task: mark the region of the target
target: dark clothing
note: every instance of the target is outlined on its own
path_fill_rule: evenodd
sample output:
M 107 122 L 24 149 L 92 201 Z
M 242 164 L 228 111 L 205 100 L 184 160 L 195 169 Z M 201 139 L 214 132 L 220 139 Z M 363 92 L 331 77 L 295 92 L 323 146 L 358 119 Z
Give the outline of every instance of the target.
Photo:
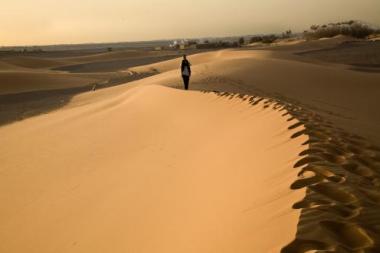
M 190 76 L 188 76 L 182 75 L 183 80 L 184 84 L 185 90 L 189 90 L 188 89 L 189 84 Z
M 184 84 L 185 91 L 186 90 L 188 90 L 189 84 L 191 73 L 191 67 L 190 67 L 191 65 L 187 59 L 184 59 L 182 62 L 181 67 L 181 71 Z M 184 75 L 184 71 L 186 67 L 188 71 L 188 75 Z
M 181 72 L 183 72 L 185 68 L 186 67 L 187 67 L 189 72 L 189 77 L 191 74 L 191 67 L 190 67 L 191 65 L 188 60 L 183 60 L 181 66 Z

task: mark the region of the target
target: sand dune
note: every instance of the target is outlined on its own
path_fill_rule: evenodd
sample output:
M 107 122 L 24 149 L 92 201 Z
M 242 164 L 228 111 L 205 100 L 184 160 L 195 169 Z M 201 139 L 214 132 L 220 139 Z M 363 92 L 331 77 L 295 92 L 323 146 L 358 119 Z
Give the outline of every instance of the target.
M 177 58 L 172 60 L 156 63 L 130 68 L 128 69 L 131 71 L 142 73 L 150 72 L 155 73 L 159 72 L 160 73 L 166 72 L 174 70 L 178 70 L 179 67 L 181 62 L 180 59 Z M 226 54 L 227 50 L 221 50 L 223 51 L 210 52 L 198 54 L 191 56 L 191 62 L 193 66 L 198 65 L 220 60 L 224 60 L 222 56 Z
M 106 61 L 97 61 L 78 64 L 74 64 L 58 67 L 52 70 L 56 70 L 74 73 L 96 73 L 100 72 L 104 73 L 109 72 L 114 72 L 124 70 L 130 67 L 138 65 L 144 65 L 153 62 L 159 62 L 173 58 L 173 55 L 154 56 L 150 56 L 146 55 L 143 57 L 138 57 L 122 59 L 117 59 Z
M 159 51 L 137 50 L 123 50 L 121 51 L 109 52 L 87 55 L 83 56 L 71 57 L 60 58 L 59 60 L 67 61 L 69 63 L 64 66 L 59 66 L 53 70 L 66 71 L 68 72 L 79 73 L 113 72 L 116 71 L 124 70 L 132 66 L 143 65 L 148 64 L 152 62 L 158 62 L 171 59 L 179 54 L 175 51 Z
M 98 79 L 89 77 L 69 74 L 59 73 L 41 72 L 19 71 L 9 71 L 5 72 L 0 72 L 0 94 L 7 94 L 16 93 L 39 90 L 60 89 L 76 87 L 87 85 L 98 81 Z
M 0 182 L 1 213 L 0 252 L 54 252 L 58 249 L 70 252 L 277 252 L 294 238 L 300 210 L 292 209 L 291 204 L 305 196 L 303 191 L 292 191 L 288 186 L 296 179 L 297 170 L 292 169 L 298 154 L 306 148 L 300 144 L 307 140 L 306 136 L 295 139 L 289 138 L 296 131 L 286 129 L 296 122 L 280 116 L 284 113 L 252 98 L 243 102 L 240 98 L 228 99 L 212 94 L 204 94 L 197 92 L 185 92 L 159 86 L 140 84 L 116 95 L 105 91 L 102 98 L 83 105 L 70 106 L 63 110 L 30 119 L 0 128 L 0 160 L 2 164 Z
M 69 61 L 65 60 L 61 60 L 51 59 L 39 57 L 25 57 L 20 56 L 16 57 L 2 58 L 1 61 L 12 65 L 24 68 L 37 69 L 44 69 L 61 66 L 70 63 Z
M 25 68 L 19 67 L 18 67 L 9 63 L 8 63 L 1 61 L 0 62 L 0 71 L 5 71 L 14 70 L 18 69 L 17 70 L 23 69 Z
M 306 189 L 306 195 L 304 199 L 294 203 L 293 208 L 301 210 L 296 239 L 282 249 L 283 253 L 324 251 L 329 252 L 378 252 L 380 239 L 378 227 L 380 217 L 379 197 L 380 173 L 380 148 L 376 144 L 380 143 L 378 127 L 380 123 L 379 112 L 379 91 L 380 75 L 376 74 L 352 71 L 349 66 L 340 66 L 318 62 L 306 63 L 291 55 L 269 51 L 227 51 L 217 53 L 207 61 L 192 60 L 194 74 L 192 86 L 195 89 L 203 89 L 236 92 L 247 94 L 266 94 L 274 101 L 284 105 L 292 119 L 297 119 L 301 122 L 293 125 L 289 129 L 296 129 L 303 126 L 292 138 L 307 135 L 311 139 L 304 143 L 310 146 L 306 151 L 300 153 L 301 159 L 293 166 L 300 170 L 298 179 L 290 187 L 296 191 Z M 161 74 L 150 78 L 151 82 L 166 83 L 174 87 L 180 87 L 180 80 L 172 76 L 176 72 L 174 61 L 132 69 L 140 72 L 155 70 Z M 231 93 L 222 92 L 224 97 L 232 97 Z
M 293 54 L 314 48 L 316 54 L 326 54 L 350 39 L 345 37 L 337 38 L 272 47 L 264 50 L 224 50 L 189 56 L 194 69 L 190 89 L 201 90 L 186 92 L 174 89 L 182 87 L 179 71 L 180 58 L 123 70 L 122 74 L 155 75 L 128 84 L 71 97 L 56 111 L 0 127 L 0 188 L 0 198 L 4 206 L 0 211 L 0 252 L 128 252 L 300 252 L 373 253 L 379 251 L 380 236 L 379 225 L 380 177 L 379 92 L 380 74 L 352 70 L 351 66 Z M 84 78 L 107 78 L 107 74 L 79 75 L 61 73 L 63 78 L 71 75 Z M 95 64 L 98 59 L 104 64 L 113 53 L 93 55 Z M 354 51 L 349 57 L 356 57 Z
M 65 60 L 76 62 L 78 63 L 89 62 L 107 61 L 111 60 L 124 59 L 134 57 L 142 57 L 151 56 L 166 55 L 169 53 L 167 52 L 156 51 L 138 50 L 124 50 L 120 51 L 114 51 L 101 53 L 82 56 L 70 57 L 65 57 L 60 59 Z M 175 51 L 170 53 L 175 54 Z
M 375 141 L 375 143 L 380 144 L 380 133 L 378 129 L 380 122 L 380 114 L 378 114 L 380 90 L 377 86 L 380 82 L 380 74 L 354 71 L 337 65 L 306 63 L 295 59 L 287 54 L 276 54 L 276 52 L 265 50 L 252 50 L 248 51 L 224 50 L 189 57 L 193 67 L 194 74 L 192 80 L 192 89 L 226 91 L 247 94 L 263 94 L 273 97 L 279 97 L 293 99 L 300 102 L 304 105 L 315 109 L 330 121 L 346 130 L 363 136 Z M 154 70 L 162 75 L 151 77 L 152 82 L 158 81 L 162 84 L 167 84 L 173 87 L 178 87 L 182 86 L 177 70 L 179 61 L 172 60 L 166 62 L 129 69 L 141 73 L 148 73 Z
M 283 40 L 276 43 L 272 43 L 271 45 L 267 45 L 262 47 L 264 49 L 268 49 L 276 51 L 305 51 L 312 50 L 314 51 L 334 48 L 340 45 L 351 42 L 356 42 L 361 40 L 347 36 L 342 35 L 338 35 L 332 38 L 323 38 L 316 40 L 307 40 L 303 39 L 293 40 Z
M 337 45 L 335 47 L 317 50 L 312 50 L 304 52 L 300 52 L 297 54 L 321 61 L 336 63 L 348 64 L 353 66 L 352 69 L 370 72 L 380 72 L 380 41 L 374 41 L 369 43 L 361 41 L 349 41 L 349 42 Z
M 178 53 L 174 51 L 125 50 L 99 53 L 80 52 L 74 53 L 79 55 L 73 57 L 73 52 L 32 52 L 28 53 L 10 52 L 3 53 L 0 57 L 0 95 L 13 93 L 70 88 L 76 87 L 91 86 L 95 84 L 118 84 L 129 81 L 138 79 L 146 75 L 133 76 L 128 72 L 122 72 L 130 67 L 168 60 L 177 57 Z

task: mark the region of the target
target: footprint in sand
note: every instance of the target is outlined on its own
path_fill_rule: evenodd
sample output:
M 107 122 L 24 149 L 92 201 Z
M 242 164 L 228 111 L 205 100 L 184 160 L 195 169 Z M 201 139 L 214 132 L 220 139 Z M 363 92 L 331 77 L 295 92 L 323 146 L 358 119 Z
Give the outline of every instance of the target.
M 361 228 L 357 225 L 352 223 L 348 223 L 332 221 L 321 221 L 320 224 L 335 240 L 343 246 L 348 248 L 351 250 L 359 250 L 367 248 L 372 246 L 374 242 L 371 237 L 367 234 L 365 230 Z

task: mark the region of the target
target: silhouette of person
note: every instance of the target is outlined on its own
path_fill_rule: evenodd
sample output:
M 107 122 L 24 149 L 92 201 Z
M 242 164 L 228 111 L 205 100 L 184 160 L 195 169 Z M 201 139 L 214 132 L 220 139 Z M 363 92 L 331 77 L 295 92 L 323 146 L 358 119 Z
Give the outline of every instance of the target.
M 183 78 L 184 86 L 185 90 L 188 90 L 189 84 L 191 73 L 191 65 L 189 61 L 187 59 L 186 55 L 183 55 L 183 58 L 181 66 L 182 80 Z

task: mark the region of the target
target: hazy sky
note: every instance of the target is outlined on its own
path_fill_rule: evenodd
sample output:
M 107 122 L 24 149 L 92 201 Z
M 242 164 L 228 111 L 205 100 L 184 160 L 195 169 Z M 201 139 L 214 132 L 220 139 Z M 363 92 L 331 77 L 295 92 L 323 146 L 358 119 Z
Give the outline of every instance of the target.
M 170 38 L 236 35 L 261 33 L 280 32 L 290 28 L 295 31 L 302 31 L 315 23 L 320 23 L 350 19 L 359 19 L 373 24 L 380 25 L 380 0 L 181 0 L 79 0 L 1 0 L 0 7 L 0 45 L 32 45 L 66 43 L 101 42 L 148 40 Z

